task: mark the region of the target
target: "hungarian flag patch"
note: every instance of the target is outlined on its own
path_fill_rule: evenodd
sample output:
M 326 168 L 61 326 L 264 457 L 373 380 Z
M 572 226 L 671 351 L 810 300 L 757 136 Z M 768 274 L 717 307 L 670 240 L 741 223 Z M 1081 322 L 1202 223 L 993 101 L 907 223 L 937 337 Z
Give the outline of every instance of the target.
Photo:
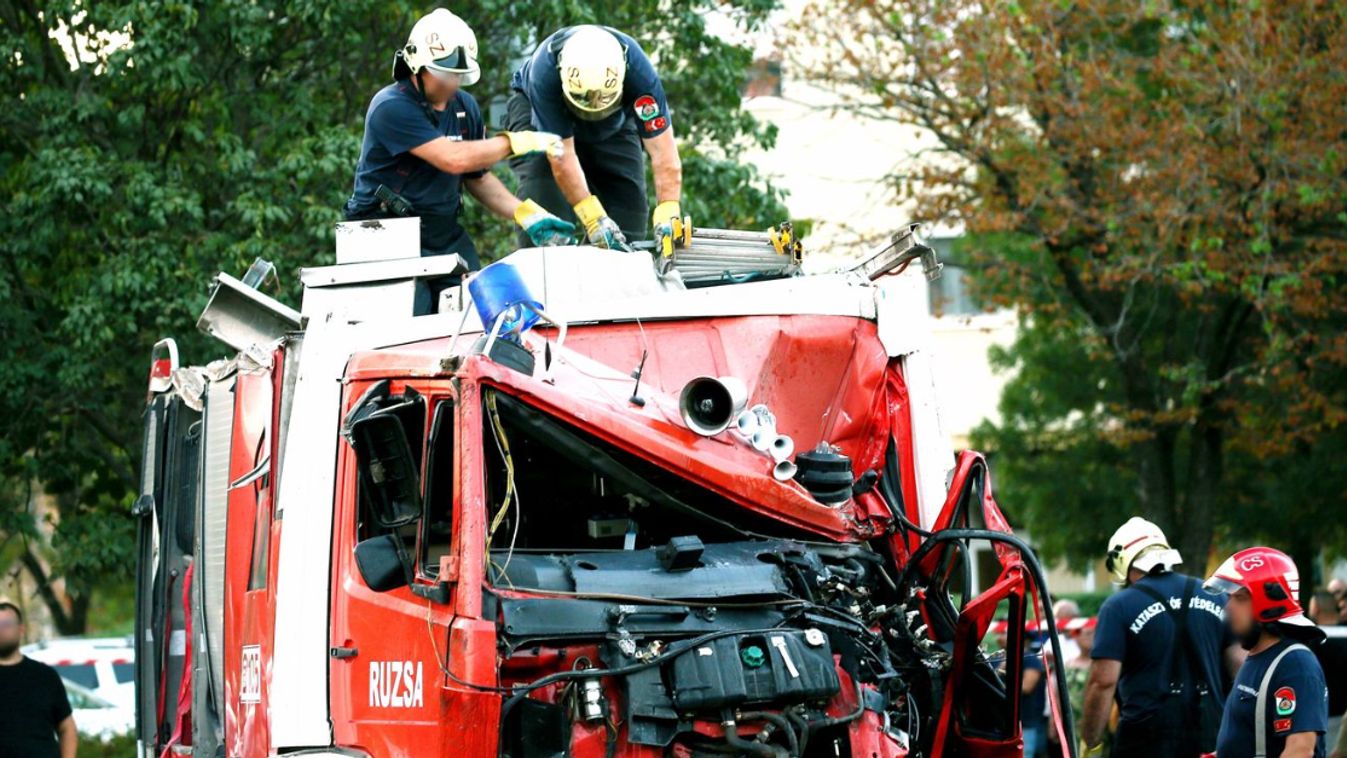
M 1277 716 L 1288 716 L 1294 713 L 1296 708 L 1296 696 L 1292 687 L 1281 687 L 1275 691 L 1274 696 Z
M 650 121 L 659 115 L 659 107 L 656 100 L 652 95 L 643 95 L 636 99 L 633 105 L 633 109 L 637 116 L 643 121 Z

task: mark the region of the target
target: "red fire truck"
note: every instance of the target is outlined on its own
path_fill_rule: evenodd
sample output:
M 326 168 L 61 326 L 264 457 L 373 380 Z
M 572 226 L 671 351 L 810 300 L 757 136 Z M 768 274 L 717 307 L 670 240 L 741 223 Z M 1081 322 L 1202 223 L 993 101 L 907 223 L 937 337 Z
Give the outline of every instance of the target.
M 939 424 L 920 275 L 895 273 L 930 252 L 909 229 L 883 252 L 855 269 L 801 276 L 795 265 L 716 277 L 689 263 L 654 268 L 649 257 L 581 247 L 522 250 L 441 293 L 438 314 L 412 316 L 417 289 L 457 272 L 458 260 L 398 255 L 387 223 L 366 222 L 337 265 L 303 270 L 304 298 L 299 312 L 222 273 L 198 326 L 227 345 L 229 357 L 200 366 L 181 366 L 171 339 L 154 348 L 145 421 L 136 651 L 140 754 L 375 756 L 1019 756 L 1019 686 L 1027 621 L 1051 621 L 1041 569 L 1001 516 L 984 458 L 969 451 L 955 457 Z M 970 545 L 991 541 L 999 574 L 976 596 L 970 590 Z M 690 248 L 731 260 L 752 242 L 725 236 L 693 239 Z M 1010 618 L 1009 655 L 993 655 L 980 646 L 995 615 Z M 1072 745 L 1069 719 L 1060 719 L 1061 744 Z

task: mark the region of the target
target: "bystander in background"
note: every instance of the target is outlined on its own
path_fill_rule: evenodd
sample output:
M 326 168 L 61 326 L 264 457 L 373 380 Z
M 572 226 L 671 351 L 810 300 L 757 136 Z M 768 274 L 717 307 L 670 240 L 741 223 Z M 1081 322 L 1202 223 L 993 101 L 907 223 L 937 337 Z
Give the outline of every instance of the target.
M 1347 729 L 1344 725 L 1344 713 L 1347 709 L 1347 628 L 1344 624 L 1343 608 L 1347 605 L 1347 587 L 1341 579 L 1333 579 L 1324 589 L 1317 591 L 1312 595 L 1309 606 L 1311 620 L 1326 631 L 1328 636 L 1324 643 L 1313 648 L 1323 670 L 1329 693 L 1328 701 L 1329 717 L 1326 733 L 1326 740 L 1330 758 L 1347 758 Z
M 1041 758 L 1047 755 L 1047 741 L 1048 721 L 1045 714 L 1046 709 L 1047 680 L 1041 642 L 1026 647 L 1021 684 L 1021 704 L 1020 717 L 1024 743 L 1023 758 Z
M 12 603 L 0 602 L 0 756 L 20 758 L 75 758 L 78 740 L 76 727 L 64 685 L 58 673 L 52 667 L 27 657 L 20 651 L 24 630 L 22 611 Z

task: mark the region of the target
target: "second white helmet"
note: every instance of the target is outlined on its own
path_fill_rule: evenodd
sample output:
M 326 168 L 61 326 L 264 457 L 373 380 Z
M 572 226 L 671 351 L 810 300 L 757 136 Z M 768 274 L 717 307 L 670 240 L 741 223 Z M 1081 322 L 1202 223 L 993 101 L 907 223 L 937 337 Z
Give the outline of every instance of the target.
M 597 120 L 608 117 L 620 107 L 626 68 L 625 48 L 615 35 L 599 26 L 583 25 L 575 28 L 563 42 L 558 55 L 558 65 L 564 97 L 574 113 L 582 119 Z
M 401 52 L 403 61 L 411 73 L 415 74 L 424 69 L 460 75 L 462 86 L 469 86 L 480 80 L 480 68 L 477 60 L 478 46 L 475 33 L 461 18 L 444 8 L 438 8 L 420 19 L 413 27 L 406 44 Z
M 1159 566 L 1169 569 L 1182 562 L 1179 552 L 1171 547 L 1164 533 L 1156 524 L 1139 517 L 1132 517 L 1115 531 L 1109 542 L 1106 565 L 1116 583 L 1127 584 L 1129 570 L 1135 568 L 1145 574 Z

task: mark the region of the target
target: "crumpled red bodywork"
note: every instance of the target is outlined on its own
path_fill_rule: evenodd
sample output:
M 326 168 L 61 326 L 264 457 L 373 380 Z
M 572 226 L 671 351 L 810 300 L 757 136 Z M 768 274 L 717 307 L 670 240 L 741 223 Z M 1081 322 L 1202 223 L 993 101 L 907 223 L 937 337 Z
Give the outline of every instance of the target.
M 1004 672 L 998 672 L 980 647 L 995 616 L 1020 631 L 1040 591 L 1018 547 L 994 542 L 1000 576 L 975 598 L 959 582 L 968 540 L 943 540 L 958 529 L 1011 530 L 994 499 L 985 460 L 974 452 L 960 455 L 940 518 L 926 524 L 921 507 L 907 363 L 884 349 L 874 321 L 851 316 L 775 315 L 570 325 L 564 345 L 542 327 L 523 336 L 539 370 L 525 374 L 472 351 L 476 335 L 411 342 L 352 354 L 342 380 L 335 478 L 329 563 L 329 597 L 327 682 L 313 682 L 313 697 L 325 699 L 332 732 L 326 755 L 624 758 L 721 755 L 894 758 L 912 755 L 997 757 L 1020 754 L 1017 686 L 1023 633 L 1012 633 Z M 237 381 L 225 554 L 223 698 L 218 715 L 226 755 L 275 754 L 271 726 L 286 718 L 287 704 L 270 702 L 276 613 L 275 579 L 286 507 L 271 491 L 288 399 L 284 350 Z M 680 417 L 678 394 L 697 377 L 733 377 L 747 385 L 749 404 L 766 404 L 798 453 L 824 445 L 848 458 L 856 491 L 846 502 L 824 505 L 798 481 L 777 481 L 770 458 L 731 431 L 702 437 Z M 398 413 L 423 509 L 412 522 L 384 529 L 372 518 L 372 496 L 397 456 L 362 460 L 349 424 L 379 413 Z M 626 521 L 628 532 L 596 536 L 582 547 L 553 545 L 547 532 L 576 524 L 609 529 Z M 677 566 L 665 554 L 684 536 L 698 539 L 691 562 Z M 694 512 L 662 510 L 661 493 Z M 625 511 L 611 515 L 608 501 L 632 496 Z M 676 494 L 643 491 L 657 481 Z

